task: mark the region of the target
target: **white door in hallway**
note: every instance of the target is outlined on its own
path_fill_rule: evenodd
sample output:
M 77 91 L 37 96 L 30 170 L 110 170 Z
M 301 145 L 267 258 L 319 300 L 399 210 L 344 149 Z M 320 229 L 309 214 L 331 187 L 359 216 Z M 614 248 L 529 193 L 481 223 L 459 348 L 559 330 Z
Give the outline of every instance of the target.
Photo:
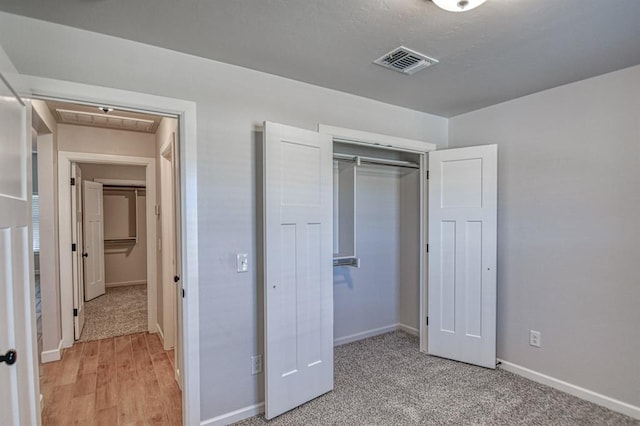
M 180 168 L 178 143 L 174 134 L 171 148 L 172 152 L 172 165 L 173 209 L 174 213 L 173 218 L 174 236 L 173 240 L 174 246 L 174 271 L 175 275 L 178 279 L 175 286 L 176 314 L 176 350 L 174 351 L 175 371 L 176 380 L 182 390 L 182 381 L 183 361 L 182 357 L 183 337 L 183 306 L 184 300 L 183 296 L 182 275 L 182 250 L 181 243 L 182 239 L 181 226 L 181 215 L 180 202 L 181 198 L 180 183 Z
M 264 286 L 265 320 L 265 411 L 267 420 L 273 418 L 333 389 L 333 309 L 332 238 L 333 234 L 332 213 L 332 139 L 328 135 L 267 122 L 264 128 L 264 154 L 263 171 L 264 187 Z
M 72 163 L 71 168 L 72 187 L 71 196 L 72 204 L 71 208 L 72 220 L 72 240 L 76 250 L 72 252 L 73 286 L 74 310 L 74 339 L 79 340 L 85 323 L 85 315 L 84 306 L 85 298 L 84 294 L 83 247 L 83 230 L 82 199 L 81 170 L 76 163 Z
M 82 198 L 83 206 L 83 213 L 84 250 L 82 255 L 84 259 L 84 282 L 85 300 L 89 301 L 105 293 L 104 249 L 103 198 L 103 184 L 96 182 L 84 181 Z
M 0 80 L 0 356 L 0 421 L 1 425 L 40 425 L 39 406 L 39 387 L 36 352 L 35 311 L 35 288 L 33 280 L 31 214 L 31 148 L 30 144 L 31 124 L 30 105 L 18 97 L 6 82 L 6 62 L 2 62 Z
M 429 152 L 429 255 L 428 300 L 429 323 L 428 334 L 428 350 L 430 354 L 495 369 L 496 357 L 496 300 L 497 234 L 497 145 L 486 145 Z

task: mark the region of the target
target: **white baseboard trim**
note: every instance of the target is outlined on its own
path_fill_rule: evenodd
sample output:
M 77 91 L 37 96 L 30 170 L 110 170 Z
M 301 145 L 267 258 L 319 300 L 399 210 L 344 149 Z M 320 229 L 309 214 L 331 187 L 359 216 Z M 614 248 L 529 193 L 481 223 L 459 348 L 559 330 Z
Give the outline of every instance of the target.
M 342 345 L 360 340 L 367 338 L 372 337 L 394 331 L 398 330 L 398 324 L 390 325 L 374 329 L 368 330 L 350 335 L 334 339 L 334 347 Z
M 552 377 L 504 360 L 498 359 L 501 364 L 500 368 L 531 380 L 551 387 L 580 398 L 634 418 L 640 420 L 640 407 L 635 406 L 598 393 L 575 385 Z
M 163 345 L 164 347 L 164 335 L 162 329 L 158 323 L 156 323 L 156 330 L 160 338 L 161 342 Z
M 254 416 L 264 412 L 264 402 L 259 403 L 239 409 L 210 419 L 201 421 L 200 426 L 221 426 L 228 425 Z
M 147 285 L 147 281 L 145 280 L 137 280 L 133 281 L 115 282 L 108 283 L 105 283 L 105 287 L 109 288 L 116 287 L 120 287 L 138 285 Z
M 419 330 L 413 327 L 404 324 L 398 323 L 397 326 L 397 330 L 399 330 L 415 336 L 419 336 Z
M 59 361 L 62 357 L 62 353 L 63 343 L 62 339 L 59 343 L 59 344 L 57 349 L 50 350 L 41 352 L 41 363 L 45 363 Z

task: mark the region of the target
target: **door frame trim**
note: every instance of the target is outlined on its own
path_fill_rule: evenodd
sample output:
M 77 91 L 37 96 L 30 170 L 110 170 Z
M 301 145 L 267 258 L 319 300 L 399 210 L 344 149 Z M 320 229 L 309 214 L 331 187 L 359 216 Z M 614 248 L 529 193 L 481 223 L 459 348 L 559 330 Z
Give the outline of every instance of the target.
M 180 207 L 181 211 L 182 280 L 187 295 L 183 300 L 183 370 L 182 374 L 183 386 L 182 393 L 183 425 L 200 424 L 200 353 L 199 330 L 199 280 L 198 247 L 197 125 L 196 120 L 197 114 L 195 102 L 179 99 L 52 79 L 30 76 L 21 76 L 21 88 L 29 88 L 20 91 L 28 97 L 34 96 L 44 99 L 53 99 L 102 105 L 107 104 L 130 110 L 148 112 L 178 117 L 180 177 L 181 193 Z
M 148 320 L 147 331 L 154 332 L 156 328 L 157 318 L 157 285 L 158 281 L 157 272 L 157 246 L 155 213 L 156 195 L 155 157 L 139 157 L 79 152 L 58 151 L 58 192 L 59 228 L 60 296 L 62 339 L 64 348 L 70 347 L 74 344 L 73 313 L 72 253 L 70 248 L 72 243 L 71 204 L 71 188 L 70 181 L 71 163 L 85 163 L 113 165 L 144 166 L 147 192 L 146 199 L 146 209 L 147 259 L 146 263 L 147 281 L 147 298 Z
M 174 172 L 174 159 L 173 152 L 175 139 L 175 135 L 172 131 L 167 141 L 162 141 L 158 151 L 158 171 L 159 181 L 156 186 L 160 189 L 161 196 L 158 203 L 160 210 L 160 231 L 158 237 L 162 242 L 162 249 L 160 256 L 164 265 L 166 265 L 168 259 L 175 258 L 175 247 L 172 247 L 175 243 L 176 236 L 174 227 L 166 236 L 167 227 L 173 227 L 175 222 L 175 190 L 173 186 Z M 163 320 L 163 337 L 162 341 L 164 349 L 168 349 L 177 343 L 177 330 L 175 321 L 177 313 L 175 284 L 169 278 L 175 275 L 175 270 L 168 273 L 163 265 L 161 276 L 158 279 L 158 285 L 162 288 L 163 300 L 163 316 L 170 319 L 170 321 Z M 172 196 L 169 201 L 164 199 L 166 182 L 167 177 L 172 180 L 169 186 Z M 168 222 L 166 211 L 168 207 L 174 209 L 169 220 Z M 170 168 L 170 174 L 166 169 L 166 162 L 169 161 Z M 167 256 L 167 247 L 171 247 L 171 251 L 170 256 Z M 177 364 L 175 369 L 177 372 L 179 367 Z M 170 160 L 167 159 L 167 155 L 171 156 Z
M 428 183 L 427 179 L 428 159 L 428 153 L 437 149 L 437 145 L 429 142 L 409 139 L 345 128 L 322 124 L 318 124 L 318 132 L 331 135 L 334 142 L 356 145 L 362 145 L 402 152 L 418 154 L 420 159 L 420 166 L 419 170 L 420 178 L 420 210 L 419 214 L 420 222 L 419 226 L 420 238 L 419 246 L 420 258 L 419 264 L 420 268 L 419 278 L 420 282 L 419 335 L 421 352 L 428 353 L 428 327 L 426 323 L 428 312 L 428 257 L 426 246 L 428 239 Z

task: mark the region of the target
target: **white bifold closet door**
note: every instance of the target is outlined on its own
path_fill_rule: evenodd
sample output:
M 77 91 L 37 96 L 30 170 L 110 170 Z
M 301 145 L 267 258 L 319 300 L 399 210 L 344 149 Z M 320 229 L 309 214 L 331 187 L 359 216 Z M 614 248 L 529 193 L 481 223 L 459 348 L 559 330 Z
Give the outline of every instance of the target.
M 333 234 L 332 213 L 332 140 L 330 136 L 273 123 L 266 122 L 264 128 L 264 161 L 263 166 L 264 208 L 265 390 L 265 414 L 267 419 L 273 418 L 333 389 L 333 300 L 332 243 Z
M 495 369 L 496 357 L 496 279 L 497 235 L 497 145 L 488 145 L 429 152 L 429 272 L 428 309 L 429 315 L 428 350 L 430 354 Z

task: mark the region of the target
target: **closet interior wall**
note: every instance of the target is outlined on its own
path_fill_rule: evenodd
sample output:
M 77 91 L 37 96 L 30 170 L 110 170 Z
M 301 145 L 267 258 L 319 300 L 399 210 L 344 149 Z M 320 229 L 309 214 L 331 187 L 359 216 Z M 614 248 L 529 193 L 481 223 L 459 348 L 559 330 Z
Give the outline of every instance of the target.
M 420 257 L 419 253 L 420 229 L 419 223 L 420 201 L 419 185 L 420 169 L 363 163 L 356 167 L 355 212 L 355 234 L 356 256 L 360 262 L 360 267 L 334 266 L 334 337 L 336 344 L 344 343 L 377 334 L 401 328 L 418 334 L 420 295 Z M 414 154 L 340 143 L 334 143 L 334 154 L 348 154 L 407 161 L 419 163 L 419 156 Z

